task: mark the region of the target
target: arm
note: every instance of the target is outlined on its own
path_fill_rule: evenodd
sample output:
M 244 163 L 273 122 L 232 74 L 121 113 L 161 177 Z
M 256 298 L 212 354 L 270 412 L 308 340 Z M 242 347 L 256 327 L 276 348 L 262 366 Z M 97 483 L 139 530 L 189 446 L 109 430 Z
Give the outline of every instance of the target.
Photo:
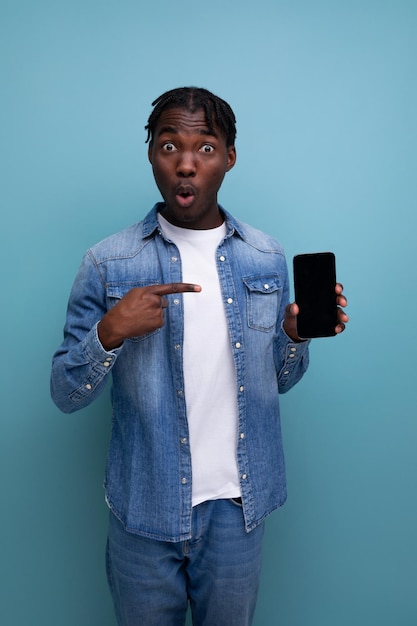
M 129 337 L 142 336 L 163 326 L 164 322 L 163 309 L 169 304 L 165 295 L 189 291 L 197 292 L 202 289 L 197 285 L 178 283 L 166 285 L 154 285 L 132 289 L 114 306 L 107 311 L 106 291 L 105 282 L 92 258 L 91 253 L 87 253 L 74 283 L 69 300 L 63 343 L 53 357 L 51 380 L 51 397 L 62 411 L 69 413 L 84 407 L 91 403 L 104 389 L 108 376 L 123 348 L 123 341 Z
M 286 305 L 281 328 L 281 333 L 278 344 L 280 346 L 279 351 L 282 366 L 278 374 L 279 389 L 280 393 L 285 393 L 301 379 L 308 366 L 309 359 L 308 348 L 310 340 L 303 340 L 298 336 L 296 321 L 299 309 L 296 303 L 292 303 Z M 335 329 L 336 334 L 340 334 L 344 331 L 349 319 L 341 307 L 347 306 L 347 300 L 343 293 L 343 286 L 337 282 L 335 290 L 338 307 L 338 323 Z
M 62 411 L 69 413 L 84 407 L 94 400 L 103 391 L 107 378 L 121 349 L 106 351 L 100 342 L 97 331 L 97 325 L 99 321 L 106 313 L 106 305 L 105 284 L 91 256 L 88 252 L 84 258 L 71 291 L 68 305 L 63 342 L 53 357 L 51 377 L 51 395 L 54 402 Z

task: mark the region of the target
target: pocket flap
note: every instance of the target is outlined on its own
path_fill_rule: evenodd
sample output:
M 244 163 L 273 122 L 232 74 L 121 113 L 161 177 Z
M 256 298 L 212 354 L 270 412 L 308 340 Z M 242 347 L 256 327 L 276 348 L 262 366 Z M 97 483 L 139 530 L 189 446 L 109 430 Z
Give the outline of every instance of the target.
M 132 281 L 113 283 L 108 283 L 106 286 L 107 296 L 110 298 L 120 299 L 124 297 L 131 289 L 160 284 L 160 281 L 156 280 L 148 279 L 150 280 Z
M 270 274 L 268 275 L 262 275 L 246 277 L 243 277 L 243 281 L 248 289 L 252 292 L 256 292 L 266 294 L 272 293 L 280 289 L 281 289 L 281 281 L 278 275 L 274 274 Z

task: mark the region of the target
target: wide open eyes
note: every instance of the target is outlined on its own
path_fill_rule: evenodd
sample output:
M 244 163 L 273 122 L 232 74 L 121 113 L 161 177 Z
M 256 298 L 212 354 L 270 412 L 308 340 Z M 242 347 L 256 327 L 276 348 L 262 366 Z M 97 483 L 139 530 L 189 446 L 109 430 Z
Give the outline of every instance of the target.
M 178 150 L 176 146 L 171 142 L 166 142 L 162 144 L 162 147 L 163 151 L 171 153 L 171 152 L 175 152 Z M 199 152 L 201 152 L 205 154 L 211 154 L 215 149 L 213 145 L 209 144 L 204 144 L 199 148 Z
M 164 151 L 170 152 L 174 152 L 176 149 L 175 145 L 171 142 L 166 142 L 162 147 Z
M 208 154 L 214 151 L 214 147 L 212 145 L 208 144 L 204 144 L 200 149 L 201 152 Z

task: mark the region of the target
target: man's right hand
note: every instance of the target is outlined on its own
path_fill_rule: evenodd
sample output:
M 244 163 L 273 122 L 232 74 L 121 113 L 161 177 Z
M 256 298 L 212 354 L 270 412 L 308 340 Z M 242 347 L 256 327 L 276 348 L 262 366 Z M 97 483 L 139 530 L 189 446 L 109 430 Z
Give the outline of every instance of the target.
M 106 352 L 119 347 L 126 338 L 141 336 L 154 331 L 164 325 L 164 316 L 163 309 L 169 305 L 166 296 L 170 294 L 190 292 L 200 292 L 202 288 L 198 285 L 183 283 L 170 283 L 172 284 L 154 285 L 132 289 L 111 309 L 105 314 L 99 323 L 97 328 L 99 340 Z

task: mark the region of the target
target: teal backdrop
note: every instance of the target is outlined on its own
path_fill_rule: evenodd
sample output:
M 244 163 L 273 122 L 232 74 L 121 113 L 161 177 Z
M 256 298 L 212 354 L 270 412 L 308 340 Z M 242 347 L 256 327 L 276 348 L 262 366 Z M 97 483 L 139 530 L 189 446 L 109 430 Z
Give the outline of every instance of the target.
M 154 98 L 169 88 L 192 84 L 207 87 L 231 102 L 238 118 L 237 165 L 225 180 L 220 200 L 234 215 L 276 236 L 284 244 L 290 264 L 295 253 L 333 249 L 337 257 L 338 275 L 348 296 L 351 321 L 343 336 L 313 341 L 310 370 L 302 382 L 281 400 L 288 472 L 289 502 L 267 521 L 263 572 L 255 626 L 409 626 L 417 624 L 417 496 L 416 269 L 416 116 L 417 2 L 410 0 L 215 0 L 195 2 L 155 0 L 0 0 L 1 123 L 1 438 L 0 624 L 7 626 L 116 626 L 103 570 L 107 515 L 101 485 L 110 427 L 109 392 L 91 407 L 71 416 L 61 414 L 48 397 L 51 356 L 61 340 L 68 293 L 86 247 L 141 218 L 159 197 L 147 162 L 144 127 Z

